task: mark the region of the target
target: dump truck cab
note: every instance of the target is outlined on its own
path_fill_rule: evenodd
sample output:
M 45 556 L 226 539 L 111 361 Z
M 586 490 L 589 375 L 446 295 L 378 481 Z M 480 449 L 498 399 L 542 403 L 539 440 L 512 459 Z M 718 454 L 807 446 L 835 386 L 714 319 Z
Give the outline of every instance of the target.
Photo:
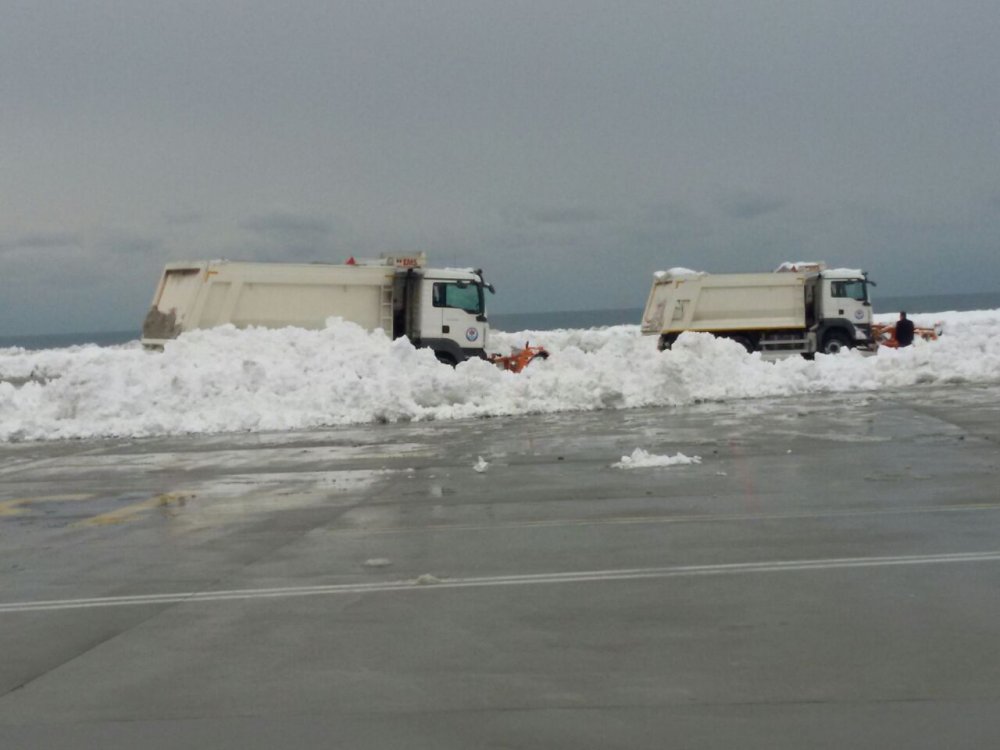
M 484 282 L 481 272 L 464 269 L 427 269 L 420 278 L 415 320 L 411 335 L 416 345 L 432 348 L 441 361 L 455 364 L 471 357 L 483 357 L 488 331 L 488 319 L 486 313 L 485 292 L 493 288 Z
M 852 269 L 834 269 L 821 271 L 816 310 L 817 323 L 816 332 L 820 350 L 826 353 L 836 353 L 845 348 L 870 348 L 873 342 L 872 331 L 872 307 L 869 295 L 870 282 L 863 271 Z

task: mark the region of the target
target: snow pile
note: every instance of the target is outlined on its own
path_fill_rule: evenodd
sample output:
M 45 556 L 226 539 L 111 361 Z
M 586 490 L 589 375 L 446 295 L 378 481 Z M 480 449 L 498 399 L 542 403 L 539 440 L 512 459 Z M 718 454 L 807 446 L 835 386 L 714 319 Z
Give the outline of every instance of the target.
M 781 263 L 775 270 L 775 272 L 812 272 L 825 270 L 827 267 L 825 261 L 787 261 Z
M 545 346 L 552 356 L 532 363 L 522 374 L 511 374 L 478 359 L 452 368 L 439 364 L 432 353 L 337 320 L 320 332 L 296 329 L 239 331 L 231 327 L 187 333 L 160 352 L 146 352 L 136 344 L 119 347 L 86 346 L 55 350 L 0 349 L 0 441 L 300 429 L 341 424 L 428 420 L 688 404 L 698 401 L 905 388 L 920 384 L 1000 383 L 1000 310 L 913 317 L 918 327 L 944 321 L 945 333 L 938 342 L 917 341 L 914 347 L 866 356 L 853 351 L 808 361 L 798 357 L 772 362 L 747 354 L 740 345 L 703 334 L 683 334 L 669 352 L 656 352 L 656 336 L 642 337 L 637 326 L 490 334 L 489 351 L 505 353 L 528 342 Z
M 670 278 L 687 277 L 696 277 L 706 275 L 705 272 L 697 271 L 684 267 L 673 267 L 665 271 L 658 271 L 654 272 L 654 278 L 658 280 L 662 280 Z
M 640 448 L 636 448 L 630 456 L 622 456 L 620 461 L 612 465 L 615 468 L 625 469 L 648 468 L 658 468 L 679 465 L 700 464 L 701 456 L 688 456 L 679 452 L 675 456 L 651 454 Z

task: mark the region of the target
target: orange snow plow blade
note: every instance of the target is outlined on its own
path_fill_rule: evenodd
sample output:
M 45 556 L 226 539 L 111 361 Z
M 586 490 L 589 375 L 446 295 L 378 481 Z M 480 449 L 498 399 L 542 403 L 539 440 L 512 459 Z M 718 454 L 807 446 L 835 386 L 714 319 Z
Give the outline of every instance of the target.
M 899 348 L 899 344 L 895 337 L 895 324 L 891 323 L 884 324 L 874 323 L 872 327 L 873 336 L 880 347 Z M 938 323 L 933 328 L 923 327 L 914 327 L 914 338 L 918 337 L 928 341 L 933 341 L 938 339 L 942 332 L 942 324 Z
M 531 347 L 526 341 L 525 347 L 521 349 L 513 351 L 510 355 L 505 355 L 493 354 L 488 357 L 488 361 L 507 371 L 519 373 L 529 364 L 537 358 L 547 359 L 549 354 L 545 348 L 540 346 Z

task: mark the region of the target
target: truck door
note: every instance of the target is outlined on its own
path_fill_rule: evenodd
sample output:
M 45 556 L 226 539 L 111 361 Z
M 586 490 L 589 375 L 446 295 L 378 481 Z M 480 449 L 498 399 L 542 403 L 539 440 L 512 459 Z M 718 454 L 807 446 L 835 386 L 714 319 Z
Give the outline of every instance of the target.
M 824 311 L 824 318 L 840 318 L 849 321 L 855 325 L 871 325 L 871 306 L 867 298 L 866 284 L 864 279 L 830 279 L 829 284 L 829 304 Z
M 485 345 L 486 322 L 485 320 L 482 288 L 480 284 L 470 281 L 458 280 L 432 280 L 432 307 L 431 318 L 437 322 L 437 332 L 432 329 L 421 332 L 424 338 L 439 338 L 451 340 L 461 349 L 474 349 L 481 350 Z

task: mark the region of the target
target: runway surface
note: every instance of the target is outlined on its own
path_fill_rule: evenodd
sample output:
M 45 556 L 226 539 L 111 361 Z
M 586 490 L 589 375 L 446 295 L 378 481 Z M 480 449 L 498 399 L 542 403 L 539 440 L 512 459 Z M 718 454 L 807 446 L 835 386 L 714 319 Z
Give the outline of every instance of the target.
M 0 748 L 328 748 L 720 748 L 980 748 L 994 746 L 1000 725 L 1000 389 L 959 387 L 896 394 L 698 404 L 691 407 L 349 428 L 295 433 L 0 444 Z M 700 463 L 628 470 L 613 466 L 638 447 L 656 455 L 699 456 Z

